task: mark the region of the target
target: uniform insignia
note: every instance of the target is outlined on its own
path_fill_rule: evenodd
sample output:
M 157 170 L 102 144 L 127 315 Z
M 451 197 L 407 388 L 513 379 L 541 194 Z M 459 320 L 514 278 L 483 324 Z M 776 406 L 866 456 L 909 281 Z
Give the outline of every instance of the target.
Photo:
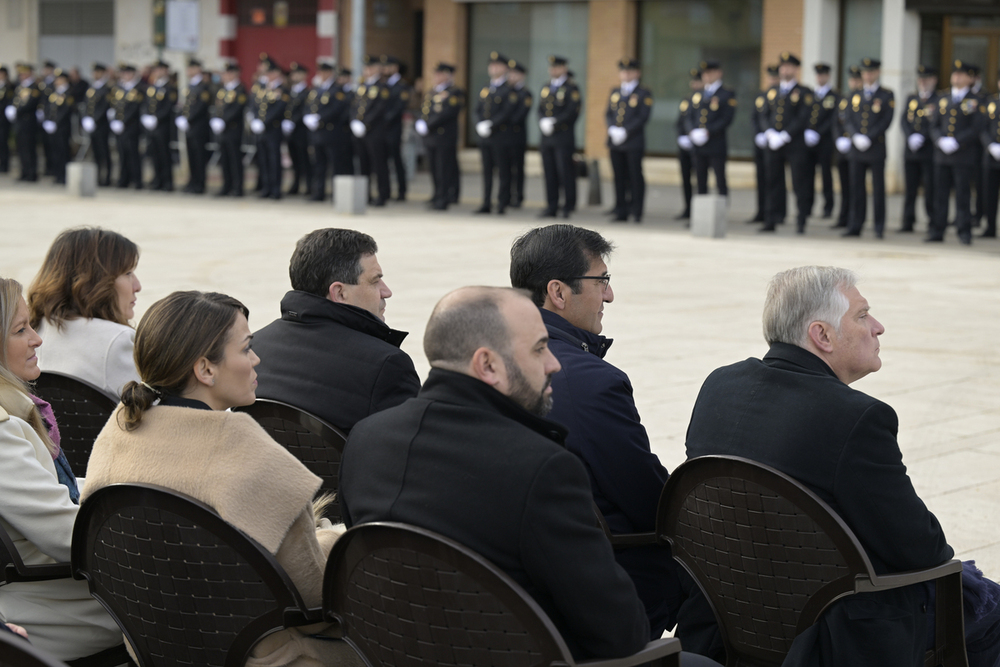
M 859 94 L 855 94 L 852 99 L 852 105 L 856 107 L 860 106 L 861 99 L 861 95 Z
M 364 85 L 360 85 L 357 90 L 357 95 L 362 96 L 366 93 L 367 87 Z
M 768 91 L 767 96 L 768 101 L 773 101 L 777 95 L 777 91 L 774 89 L 772 89 Z
M 151 87 L 148 87 L 146 95 L 151 96 L 155 95 L 156 89 L 154 86 L 150 86 Z
M 908 106 L 911 111 L 917 109 L 919 105 L 918 101 L 915 99 L 910 100 L 910 101 Z
M 823 100 L 822 104 L 823 108 L 829 110 L 834 109 L 836 105 L 836 101 L 832 95 L 827 95 Z
M 877 114 L 882 112 L 882 105 L 880 99 L 876 98 L 873 102 L 871 108 L 873 112 Z
M 531 97 L 526 97 L 525 100 L 525 106 L 530 108 L 532 105 L 533 101 Z
M 494 103 L 499 104 L 503 103 L 502 102 L 502 96 L 498 95 L 494 97 Z
M 449 104 L 452 106 L 457 106 L 458 102 L 457 98 L 453 96 L 449 96 Z
M 894 108 L 895 104 L 895 102 L 894 98 L 893 98 L 889 100 L 888 104 L 890 108 Z
M 760 96 L 758 96 L 755 101 L 756 107 L 759 110 L 763 110 L 764 107 L 766 102 L 764 98 Z
M 565 91 L 564 89 L 560 89 L 556 94 L 556 99 L 562 101 L 565 97 Z
M 400 94 L 400 99 L 404 100 L 404 101 L 409 99 L 410 95 L 408 91 L 402 91 Z
M 246 96 L 244 94 L 240 94 L 238 97 L 237 103 L 241 105 L 245 104 L 246 100 Z
M 682 113 L 687 111 L 689 107 L 689 103 L 688 100 L 682 100 L 680 103 L 680 110 Z
M 517 93 L 515 92 L 511 92 L 509 96 L 509 100 L 512 104 L 517 102 Z
M 978 105 L 976 100 L 972 99 L 964 99 L 961 104 L 962 111 L 967 115 L 975 111 Z
M 647 97 L 644 99 L 644 103 L 648 106 L 652 106 L 653 102 L 652 98 L 651 97 Z
M 718 111 L 719 107 L 719 101 L 717 97 L 712 97 L 710 103 L 709 107 L 711 111 Z
M 847 98 L 843 98 L 841 101 L 839 106 L 841 111 L 846 111 L 846 110 L 848 106 L 848 102 Z
M 95 93 L 94 89 L 89 89 L 86 94 L 88 98 L 92 98 L 93 97 Z
M 805 103 L 811 105 L 813 102 L 813 97 L 811 94 L 807 93 L 805 96 Z
M 540 97 L 544 98 L 548 97 L 550 91 L 549 87 L 545 86 L 541 91 Z
M 789 96 L 790 100 L 793 104 L 798 104 L 798 103 L 800 99 L 800 95 L 797 91 L 793 91 Z
M 580 100 L 580 94 L 578 91 L 574 90 L 571 95 L 571 99 L 575 102 Z
M 367 95 L 369 99 L 376 99 L 378 96 L 379 92 L 377 88 L 373 87 L 369 89 L 368 88 Z
M 988 110 L 992 117 L 996 110 L 996 103 L 991 101 L 988 107 Z
M 694 93 L 691 100 L 692 104 L 696 105 L 700 104 L 702 98 L 702 94 L 699 92 L 695 92 L 697 93 Z
M 389 90 L 383 88 L 381 91 L 381 97 L 384 99 L 388 99 L 390 96 Z
M 480 95 L 481 99 L 486 99 L 489 95 L 489 89 L 485 87 L 481 90 Z
M 618 102 L 620 98 L 620 93 L 616 91 L 616 92 L 612 93 L 610 99 L 610 103 L 614 104 Z
M 637 96 L 633 94 L 630 98 L 628 104 L 629 106 L 633 108 L 637 107 L 638 102 L 638 98 Z

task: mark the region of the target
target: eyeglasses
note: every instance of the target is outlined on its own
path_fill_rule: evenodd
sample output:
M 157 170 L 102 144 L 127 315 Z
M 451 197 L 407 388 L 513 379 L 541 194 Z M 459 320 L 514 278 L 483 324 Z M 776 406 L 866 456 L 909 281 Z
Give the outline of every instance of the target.
M 604 274 L 606 275 L 594 276 L 579 276 L 567 278 L 562 281 L 568 283 L 576 280 L 589 279 L 598 281 L 601 285 L 602 290 L 606 291 L 610 287 L 611 274 Z

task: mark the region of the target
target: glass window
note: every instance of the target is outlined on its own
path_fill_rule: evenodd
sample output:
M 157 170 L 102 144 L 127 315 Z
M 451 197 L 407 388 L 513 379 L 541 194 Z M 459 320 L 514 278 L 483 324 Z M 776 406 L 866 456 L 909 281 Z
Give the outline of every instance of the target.
M 863 57 L 881 58 L 881 36 L 883 4 L 882 0 L 843 0 L 844 17 L 843 22 L 843 42 L 841 48 L 842 66 L 840 70 L 840 90 L 847 90 L 848 72 L 850 66 L 859 64 Z
M 752 156 L 752 135 L 749 129 L 749 113 L 760 85 L 760 59 L 762 32 L 762 0 L 647 0 L 639 4 L 639 20 L 640 60 L 643 67 L 643 83 L 652 90 L 655 102 L 652 117 L 646 129 L 647 154 L 677 154 L 676 125 L 680 101 L 690 95 L 688 71 L 706 58 L 719 60 L 723 67 L 723 84 L 736 90 L 738 104 L 736 114 L 728 134 L 730 156 Z
M 535 103 L 527 124 L 528 145 L 537 146 L 540 136 L 536 111 L 540 90 L 548 81 L 548 55 L 559 55 L 567 58 L 582 96 L 586 101 L 587 41 L 589 22 L 589 5 L 584 2 L 515 2 L 493 3 L 470 4 L 469 72 L 468 91 L 470 121 L 467 125 L 467 144 L 478 145 L 478 137 L 474 130 L 474 111 L 479 92 L 489 81 L 487 66 L 490 52 L 496 51 L 525 63 L 528 69 L 526 85 L 532 92 Z M 586 116 L 582 109 L 575 128 L 576 143 L 579 148 L 584 145 Z

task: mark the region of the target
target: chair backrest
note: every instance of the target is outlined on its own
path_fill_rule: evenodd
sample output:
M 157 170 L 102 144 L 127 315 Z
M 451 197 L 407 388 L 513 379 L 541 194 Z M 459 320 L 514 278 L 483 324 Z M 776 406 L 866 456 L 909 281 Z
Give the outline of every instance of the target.
M 0 631 L 0 667 L 67 667 L 64 663 L 38 649 L 22 638 L 5 631 Z
M 874 573 L 867 556 L 854 534 L 827 504 L 802 484 L 775 469 L 739 457 L 707 456 L 688 460 L 671 474 L 661 496 L 657 519 L 657 535 L 671 545 L 673 556 L 690 572 L 714 609 L 728 656 L 727 664 L 780 665 L 796 636 L 813 623 L 832 602 L 855 591 L 857 577 L 872 577 Z
M 285 627 L 287 615 L 305 612 L 302 600 L 287 575 L 267 550 L 224 520 L 213 509 L 186 495 L 155 486 L 120 484 L 99 489 L 82 504 L 74 528 L 70 557 L 75 577 L 87 580 L 92 595 L 108 610 L 134 648 L 140 667 L 179 665 L 242 667 L 255 643 L 265 635 Z
M 71 577 L 70 567 L 68 563 L 52 563 L 36 565 L 26 565 L 4 526 L 0 523 L 0 585 L 14 582 L 35 581 Z
M 319 492 L 337 493 L 339 489 L 339 471 L 346 435 L 334 426 L 307 412 L 288 404 L 268 399 L 257 399 L 253 405 L 236 408 L 251 415 L 272 438 L 287 449 L 312 472 L 324 480 Z M 341 521 L 339 503 L 333 503 L 326 511 L 327 516 L 334 524 Z
M 323 608 L 328 621 L 339 624 L 343 636 L 374 667 L 425 667 L 459 665 L 474 667 L 547 665 L 557 662 L 573 664 L 569 652 L 557 629 L 536 602 L 508 575 L 476 553 L 451 540 L 430 531 L 398 523 L 370 523 L 351 528 L 335 543 L 324 577 Z
M 34 393 L 51 404 L 59 427 L 61 444 L 71 468 L 76 476 L 84 476 L 94 442 L 118 403 L 117 398 L 109 396 L 100 389 L 81 379 L 54 372 L 42 372 L 34 384 Z

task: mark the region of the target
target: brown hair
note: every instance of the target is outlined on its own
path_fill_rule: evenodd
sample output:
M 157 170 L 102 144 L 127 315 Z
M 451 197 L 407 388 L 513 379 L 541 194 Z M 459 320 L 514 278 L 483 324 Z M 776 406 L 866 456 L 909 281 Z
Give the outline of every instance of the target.
M 249 311 L 241 302 L 225 294 L 185 291 L 173 293 L 155 303 L 146 311 L 136 330 L 134 359 L 141 382 L 130 381 L 124 386 L 121 397 L 123 408 L 119 416 L 119 425 L 126 430 L 134 430 L 140 423 L 144 412 L 163 394 L 179 396 L 187 387 L 198 359 L 204 357 L 213 363 L 220 363 L 223 359 L 229 331 L 239 313 L 249 317 Z
M 37 328 L 44 319 L 60 328 L 64 321 L 79 317 L 103 319 L 125 325 L 127 321 L 119 306 L 114 284 L 119 276 L 134 269 L 138 262 L 139 250 L 135 243 L 118 233 L 95 227 L 82 227 L 62 231 L 49 249 L 41 269 L 28 290 L 29 321 L 32 327 Z

